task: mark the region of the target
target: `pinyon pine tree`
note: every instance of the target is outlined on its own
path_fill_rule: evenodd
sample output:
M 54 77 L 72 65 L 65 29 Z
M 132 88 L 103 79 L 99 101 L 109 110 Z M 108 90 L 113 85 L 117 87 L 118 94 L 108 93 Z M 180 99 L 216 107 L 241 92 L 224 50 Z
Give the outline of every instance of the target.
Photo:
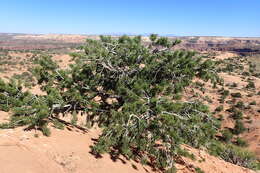
M 60 113 L 80 116 L 79 112 L 87 114 L 87 123 L 94 125 L 98 124 L 103 131 L 92 149 L 93 154 L 100 154 L 113 151 L 116 156 L 120 154 L 130 159 L 136 159 L 144 163 L 152 163 L 157 169 L 174 168 L 174 162 L 182 155 L 188 155 L 179 145 L 186 144 L 196 147 L 206 146 L 213 140 L 218 129 L 218 122 L 209 112 L 208 107 L 195 100 L 187 102 L 174 101 L 175 96 L 181 93 L 185 87 L 189 86 L 194 78 L 198 78 L 215 83 L 219 81 L 214 69 L 214 61 L 204 60 L 193 52 L 170 49 L 181 41 L 171 41 L 164 37 L 157 37 L 157 35 L 151 35 L 151 44 L 143 44 L 140 37 L 133 37 L 123 36 L 118 39 L 113 39 L 109 37 L 101 36 L 99 40 L 87 40 L 85 45 L 80 47 L 82 51 L 71 54 L 73 62 L 68 69 L 62 69 L 54 62 L 50 56 L 44 56 L 38 59 L 33 73 L 42 91 L 48 94 L 40 96 L 27 92 L 22 92 L 22 86 L 14 81 L 7 83 L 0 81 L 0 110 L 11 111 L 13 115 L 9 123 L 1 124 L 1 128 L 10 128 L 26 125 L 30 128 L 34 128 L 43 131 L 45 135 L 49 135 L 48 124 L 58 120 L 56 114 Z M 95 101 L 96 97 L 100 97 L 100 101 Z

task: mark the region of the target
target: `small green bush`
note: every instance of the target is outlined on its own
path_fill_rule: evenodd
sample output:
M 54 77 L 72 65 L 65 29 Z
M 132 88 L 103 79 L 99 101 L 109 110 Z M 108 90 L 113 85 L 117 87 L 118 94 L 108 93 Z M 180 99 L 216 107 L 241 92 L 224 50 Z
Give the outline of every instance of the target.
M 221 93 L 220 94 L 226 97 L 228 96 L 230 92 L 228 91 L 230 90 L 226 90 L 223 88 L 217 92 Z
M 243 119 L 243 113 L 240 111 L 236 109 L 234 109 L 234 111 L 232 115 L 232 118 L 236 120 L 241 119 Z
M 205 173 L 201 168 L 197 167 L 196 166 L 195 171 L 197 173 Z
M 231 96 L 237 98 L 241 98 L 242 97 L 241 93 L 237 92 L 238 93 L 231 93 Z
M 244 109 L 245 107 L 244 103 L 242 102 L 244 101 L 238 101 L 236 105 L 234 106 L 241 109 Z
M 210 154 L 221 157 L 224 160 L 231 163 L 244 167 L 257 170 L 260 168 L 259 166 L 259 162 L 257 160 L 256 156 L 251 152 L 243 148 L 236 146 L 232 144 L 224 144 L 218 141 L 215 142 L 210 144 L 208 148 Z
M 245 129 L 243 122 L 239 120 L 236 120 L 235 125 L 233 131 L 234 134 L 238 135 L 246 131 L 246 127 Z
M 252 101 L 251 103 L 250 101 L 250 105 L 256 105 L 256 101 Z
M 234 102 L 233 100 L 227 100 L 226 103 L 228 104 L 232 104 L 233 106 Z
M 181 94 L 174 94 L 173 97 L 174 100 L 181 100 L 182 96 Z
M 217 112 L 223 111 L 224 108 L 223 105 L 218 106 L 215 110 Z
M 246 88 L 251 89 L 255 89 L 255 83 L 253 81 L 249 81 L 246 87 Z
M 249 76 L 250 74 L 250 73 L 246 71 L 241 74 L 244 76 Z
M 245 147 L 248 146 L 247 142 L 241 138 L 239 137 L 237 137 L 236 140 L 235 144 L 241 147 Z
M 231 130 L 226 129 L 222 131 L 222 137 L 223 141 L 227 142 L 231 142 L 229 141 L 233 138 L 233 134 L 229 131 Z
M 219 94 L 221 94 L 221 96 L 219 100 L 220 103 L 224 103 L 224 102 L 226 98 L 229 94 L 229 90 L 225 90 L 223 87 L 222 89 L 218 90 Z

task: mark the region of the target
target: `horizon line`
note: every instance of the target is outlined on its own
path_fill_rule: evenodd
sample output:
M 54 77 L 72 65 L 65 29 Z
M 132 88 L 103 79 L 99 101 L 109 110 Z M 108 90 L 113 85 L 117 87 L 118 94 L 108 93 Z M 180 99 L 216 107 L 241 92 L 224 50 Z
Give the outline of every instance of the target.
M 226 37 L 233 38 L 260 38 L 260 36 L 235 36 L 211 35 L 182 35 L 170 34 L 166 34 L 148 33 L 144 33 L 140 34 L 134 33 L 127 33 L 122 32 L 114 33 L 107 33 L 97 34 L 99 33 L 93 34 L 75 33 L 40 33 L 33 33 L 27 32 L 29 33 L 17 32 L 0 32 L 0 34 L 13 34 L 30 35 L 74 35 L 91 36 L 98 36 L 102 35 L 113 36 L 121 36 L 125 35 L 130 36 L 146 36 L 146 37 L 152 34 L 156 34 L 161 37 L 217 37 L 228 38 Z

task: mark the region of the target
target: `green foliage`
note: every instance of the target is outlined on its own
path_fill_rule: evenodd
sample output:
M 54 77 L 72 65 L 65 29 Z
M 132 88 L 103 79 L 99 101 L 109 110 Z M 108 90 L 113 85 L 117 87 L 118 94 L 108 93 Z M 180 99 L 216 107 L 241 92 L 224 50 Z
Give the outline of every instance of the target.
M 236 105 L 234 106 L 233 106 L 230 108 L 225 111 L 227 111 L 231 113 L 232 113 L 231 116 L 233 119 L 238 120 L 243 119 L 243 113 L 235 107 L 237 107 L 237 105 Z
M 76 125 L 78 120 L 77 113 L 74 111 L 72 114 L 71 124 Z
M 178 93 L 178 94 L 173 95 L 173 99 L 176 100 L 181 100 L 182 96 L 182 95 Z
M 209 103 L 213 103 L 212 99 L 208 96 L 205 96 L 204 99 L 205 100 Z
M 64 124 L 62 123 L 57 120 L 53 120 L 53 124 L 55 128 L 62 130 L 64 130 Z
M 195 169 L 196 173 L 205 173 L 201 168 L 197 167 Z
M 221 82 L 214 69 L 216 63 L 208 59 L 204 60 L 193 52 L 180 50 L 172 51 L 171 47 L 179 43 L 179 40 L 171 41 L 164 37 L 151 36 L 152 42 L 150 46 L 146 46 L 141 43 L 141 37 L 133 37 L 123 36 L 118 39 L 102 36 L 100 40 L 87 40 L 85 45 L 81 47 L 81 51 L 71 54 L 73 63 L 65 70 L 60 68 L 50 56 L 43 56 L 35 61 L 36 65 L 33 74 L 41 88 L 47 94 L 40 96 L 34 95 L 28 92 L 22 92 L 21 86 L 14 82 L 6 83 L 0 80 L 0 110 L 12 110 L 13 115 L 9 124 L 1 125 L 7 128 L 26 125 L 30 128 L 41 130 L 44 135 L 49 136 L 50 132 L 48 125 L 51 121 L 57 128 L 62 128 L 57 122 L 55 116 L 60 113 L 67 115 L 72 115 L 71 124 L 76 126 L 78 113 L 90 113 L 87 118 L 89 123 L 93 125 L 97 124 L 101 127 L 102 133 L 92 148 L 92 153 L 99 154 L 112 151 L 131 159 L 138 159 L 145 163 L 151 162 L 158 168 L 174 167 L 174 159 L 181 154 L 187 156 L 187 152 L 181 148 L 179 144 L 187 144 L 197 148 L 209 145 L 214 139 L 219 127 L 219 122 L 210 114 L 207 106 L 195 100 L 189 102 L 173 101 L 172 99 L 181 94 L 184 89 L 190 85 L 195 77 L 214 83 Z M 116 101 L 108 104 L 108 99 L 113 99 Z M 98 97 L 99 101 L 94 100 Z
M 256 101 L 252 101 L 251 103 L 250 101 L 250 105 L 256 105 Z
M 243 122 L 239 120 L 236 120 L 235 125 L 233 131 L 233 133 L 237 135 L 242 133 L 247 130 L 246 129 L 246 127 L 245 129 Z
M 228 71 L 229 72 L 233 72 L 234 70 L 234 65 L 232 64 L 227 64 L 225 68 L 223 70 L 224 72 Z
M 247 142 L 241 138 L 239 137 L 237 137 L 236 140 L 235 144 L 241 147 L 245 147 L 248 146 Z
M 238 101 L 236 105 L 234 106 L 241 109 L 244 109 L 245 107 L 244 103 L 242 102 L 244 101 Z
M 232 116 L 232 118 L 237 120 L 238 119 L 243 119 L 243 113 L 240 111 L 236 109 L 234 109 Z
M 249 81 L 246 87 L 247 88 L 251 89 L 255 89 L 255 83 L 253 81 Z
M 41 132 L 42 130 L 43 135 L 48 136 L 52 135 L 51 134 L 51 133 L 50 129 L 47 127 L 46 123 L 45 125 L 41 127 Z
M 157 45 L 169 48 L 170 46 L 171 48 L 171 43 L 168 39 L 167 37 L 162 37 L 158 38 L 155 42 L 155 45 Z
M 230 92 L 228 91 L 230 90 L 226 90 L 223 88 L 217 91 L 221 94 L 220 100 L 219 98 L 220 103 L 224 103 L 225 100 L 228 96 Z
M 230 93 L 229 90 L 225 90 L 223 87 L 223 89 L 219 91 L 221 95 L 224 95 L 222 96 L 227 97 L 229 94 Z
M 238 93 L 231 93 L 231 96 L 237 98 L 241 98 L 242 97 L 241 93 L 237 92 Z
M 215 110 L 217 112 L 219 112 L 223 110 L 224 109 L 223 105 L 218 106 Z
M 32 76 L 29 72 L 23 72 L 23 73 L 19 75 L 17 74 L 13 75 L 12 78 L 14 79 L 21 80 L 23 82 L 24 86 L 29 87 L 31 87 L 34 83 L 33 84 L 34 80 Z
M 231 142 L 230 141 L 233 137 L 233 135 L 230 131 L 229 129 L 226 129 L 222 131 L 222 137 L 223 141 L 227 142 Z
M 153 43 L 157 38 L 159 36 L 156 34 L 151 34 L 149 38 Z
M 171 168 L 166 170 L 165 173 L 177 173 L 177 169 L 174 167 Z
M 257 160 L 256 156 L 252 153 L 248 151 L 245 149 L 239 147 L 232 144 L 224 144 L 218 141 L 216 141 L 212 143 L 211 144 L 208 149 L 209 149 L 210 153 L 213 155 L 221 157 L 222 159 L 226 161 L 234 164 L 252 169 L 254 169 L 258 170 L 259 168 L 259 163 Z
M 249 61 L 249 72 L 252 74 L 256 73 L 254 72 L 257 71 L 256 66 L 255 64 L 251 64 Z

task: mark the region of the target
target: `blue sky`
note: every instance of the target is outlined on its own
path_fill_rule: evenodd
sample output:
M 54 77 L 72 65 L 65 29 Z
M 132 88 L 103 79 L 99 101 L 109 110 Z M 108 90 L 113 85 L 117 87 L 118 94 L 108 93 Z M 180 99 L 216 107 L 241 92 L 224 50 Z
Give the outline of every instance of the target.
M 260 0 L 0 0 L 0 32 L 23 33 L 54 33 L 77 34 L 94 34 L 121 33 L 142 34 L 147 33 L 170 34 L 182 36 L 193 35 L 228 36 L 256 36 L 260 37 Z

